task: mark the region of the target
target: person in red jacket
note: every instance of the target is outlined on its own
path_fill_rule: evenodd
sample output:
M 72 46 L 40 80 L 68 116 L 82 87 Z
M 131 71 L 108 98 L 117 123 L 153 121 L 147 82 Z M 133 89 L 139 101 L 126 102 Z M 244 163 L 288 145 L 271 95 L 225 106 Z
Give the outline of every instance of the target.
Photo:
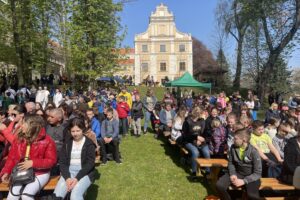
M 35 196 L 45 185 L 49 181 L 50 175 L 50 169 L 57 163 L 56 147 L 54 141 L 46 133 L 44 126 L 45 123 L 42 117 L 37 115 L 27 115 L 24 119 L 17 137 L 13 142 L 9 153 L 8 158 L 0 174 L 1 180 L 3 182 L 8 182 L 13 169 L 17 165 L 20 170 L 26 170 L 33 167 L 35 174 L 35 181 L 26 185 L 13 185 L 8 195 L 7 199 L 11 200 L 24 199 L 35 199 L 31 196 Z M 24 160 L 26 154 L 26 150 L 29 145 L 30 147 L 28 160 Z
M 8 123 L 10 124 L 7 126 L 4 124 L 0 124 L 0 142 L 1 140 L 4 144 L 4 148 L 1 153 L 0 158 L 0 170 L 1 170 L 5 163 L 10 149 L 11 145 L 17 136 L 18 131 L 19 132 L 22 121 L 24 116 L 25 110 L 25 108 L 19 105 L 16 105 L 10 112 L 10 117 L 12 121 Z
M 130 110 L 129 106 L 125 100 L 125 98 L 124 96 L 120 96 L 119 98 L 119 102 L 117 103 L 117 107 L 116 109 L 118 113 L 119 117 L 120 129 L 121 130 L 120 135 L 124 135 L 123 136 L 127 135 L 128 129 L 129 127 L 127 117 Z

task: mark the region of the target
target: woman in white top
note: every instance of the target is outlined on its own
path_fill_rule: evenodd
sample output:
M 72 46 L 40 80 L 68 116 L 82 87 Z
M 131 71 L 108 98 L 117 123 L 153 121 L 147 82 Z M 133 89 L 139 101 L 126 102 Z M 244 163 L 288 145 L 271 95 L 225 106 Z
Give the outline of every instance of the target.
M 176 117 L 174 119 L 172 129 L 171 135 L 171 139 L 174 141 L 176 141 L 177 138 L 181 136 L 182 127 L 183 123 L 185 120 L 186 115 L 187 111 L 185 107 L 181 107 L 178 111 Z
M 72 136 L 69 140 L 65 142 L 60 153 L 59 158 L 60 170 L 62 175 L 54 191 L 55 198 L 60 198 L 64 199 L 68 192 L 71 192 L 70 200 L 84 200 L 84 194 L 87 190 L 94 180 L 95 176 L 95 144 L 88 138 L 83 134 L 86 130 L 85 124 L 83 119 L 78 118 L 74 118 L 70 123 L 69 130 Z

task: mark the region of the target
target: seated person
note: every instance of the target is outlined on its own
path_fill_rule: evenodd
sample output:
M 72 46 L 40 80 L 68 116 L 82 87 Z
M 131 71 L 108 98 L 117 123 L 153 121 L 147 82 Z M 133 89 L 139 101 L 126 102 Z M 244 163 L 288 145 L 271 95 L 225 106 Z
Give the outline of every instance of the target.
M 61 176 L 58 182 L 54 191 L 55 197 L 64 199 L 68 192 L 71 192 L 70 200 L 84 200 L 84 194 L 95 178 L 95 149 L 96 147 L 92 140 L 85 136 L 84 133 L 86 129 L 84 120 L 79 118 L 74 118 L 70 123 L 68 128 L 72 137 L 65 141 L 61 149 L 59 157 L 61 158 L 59 160 Z
M 210 142 L 209 145 L 211 155 L 215 157 L 224 157 L 224 153 L 226 149 L 227 150 L 226 138 L 226 134 L 225 129 L 221 123 L 222 122 L 218 119 L 213 119 L 212 122 L 211 126 L 212 128 L 212 137 Z
M 229 158 L 228 161 L 228 172 L 220 178 L 216 184 L 216 188 L 222 200 L 232 200 L 227 190 L 230 185 L 237 187 L 241 187 L 244 186 L 248 195 L 248 199 L 252 200 L 256 200 L 260 199 L 259 195 L 259 191 L 261 174 L 262 169 L 260 156 L 257 150 L 250 143 L 250 135 L 246 129 L 240 129 L 235 132 L 234 139 L 234 143 L 231 147 L 228 153 Z
M 272 143 L 272 141 L 270 137 L 264 130 L 264 124 L 262 121 L 256 120 L 252 123 L 253 128 L 253 132 L 251 135 L 251 143 L 258 151 L 261 157 L 262 163 L 262 176 L 265 177 L 270 177 L 270 173 L 268 175 L 269 167 L 275 167 L 279 164 L 283 162 L 283 159 L 281 158 L 279 153 Z
M 237 122 L 237 118 L 235 114 L 233 113 L 229 113 L 226 119 L 227 124 L 225 128 L 226 132 L 227 142 L 227 146 L 229 150 L 232 144 L 233 144 L 234 132 L 234 126 Z
M 280 155 L 283 160 L 284 160 L 284 150 L 285 146 L 287 143 L 287 137 L 286 137 L 289 133 L 291 131 L 290 127 L 288 123 L 284 122 L 285 123 L 280 124 L 278 128 L 278 132 L 277 133 L 272 140 L 272 142 L 275 148 L 276 148 Z
M 297 127 L 298 135 L 288 140 L 287 144 L 285 145 L 284 152 L 284 160 L 282 170 L 279 179 L 285 183 L 292 185 L 293 181 L 293 176 L 295 171 L 298 166 L 300 166 L 300 131 L 299 133 L 300 127 Z
M 174 117 L 172 128 L 171 135 L 171 139 L 174 141 L 178 140 L 176 139 L 178 138 L 182 135 L 182 131 L 183 123 L 184 123 L 187 111 L 185 107 L 180 107 L 175 118 Z
M 200 116 L 202 111 L 199 107 L 195 107 L 192 111 L 191 116 L 187 117 L 183 124 L 182 131 L 182 136 L 177 139 L 176 142 L 183 145 L 191 154 L 192 162 L 191 161 L 192 172 L 192 176 L 195 176 L 196 174 L 197 167 L 197 163 L 195 159 L 199 157 L 200 152 L 200 150 L 204 158 L 210 158 L 209 148 L 203 136 L 203 132 L 205 127 L 205 120 L 201 118 L 200 120 Z M 209 172 L 209 168 L 207 168 L 206 171 L 207 175 Z
M 167 103 L 165 106 L 165 108 L 161 110 L 159 114 L 160 124 L 159 130 L 163 132 L 166 131 L 172 132 L 171 131 L 173 123 L 172 122 L 176 114 L 174 110 L 172 109 L 171 104 Z
M 27 115 L 24 119 L 22 124 L 20 128 L 20 132 L 18 135 L 18 139 L 14 140 L 10 149 L 8 157 L 6 162 L 0 174 L 1 180 L 3 182 L 8 182 L 14 167 L 15 167 L 17 164 L 20 170 L 26 170 L 30 168 L 34 168 L 35 178 L 34 182 L 30 183 L 26 185 L 13 184 L 8 195 L 7 199 L 11 200 L 26 199 L 34 199 L 30 196 L 35 196 L 47 183 L 50 177 L 50 169 L 55 165 L 57 160 L 56 149 L 55 144 L 51 137 L 47 135 L 44 126 L 44 121 L 42 117 L 37 115 Z M 25 160 L 23 159 L 25 154 Z
M 111 144 L 113 147 L 113 156 L 116 162 L 116 163 L 120 164 L 121 162 L 119 152 L 119 122 L 115 119 L 113 117 L 113 112 L 112 108 L 109 108 L 106 113 L 107 117 L 102 123 L 101 130 L 101 137 L 99 141 L 100 146 L 101 150 L 102 163 L 105 164 L 107 163 L 107 155 L 106 146 L 107 144 Z

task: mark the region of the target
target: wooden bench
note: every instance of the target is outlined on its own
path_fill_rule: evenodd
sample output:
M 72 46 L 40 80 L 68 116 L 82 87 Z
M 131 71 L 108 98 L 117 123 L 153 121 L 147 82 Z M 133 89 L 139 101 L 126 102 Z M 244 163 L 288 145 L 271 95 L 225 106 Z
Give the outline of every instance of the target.
M 279 181 L 278 179 L 274 178 L 261 178 L 261 183 L 260 190 L 295 190 L 296 188 L 294 186 L 290 185 L 288 185 Z
M 216 191 L 216 188 L 215 188 L 217 180 L 218 180 L 218 176 L 221 169 L 222 168 L 226 168 L 228 165 L 228 160 L 224 159 L 216 158 L 207 159 L 205 158 L 198 158 L 196 159 L 197 165 L 197 176 L 201 176 L 201 168 L 205 167 L 209 167 L 210 169 L 210 177 L 212 184 L 213 190 Z
M 60 177 L 61 176 L 52 176 L 54 177 L 50 177 L 50 179 L 46 185 L 44 186 L 42 190 L 47 191 L 49 191 L 54 190 Z M 9 187 L 7 183 L 0 183 L 0 192 L 7 192 L 9 191 Z

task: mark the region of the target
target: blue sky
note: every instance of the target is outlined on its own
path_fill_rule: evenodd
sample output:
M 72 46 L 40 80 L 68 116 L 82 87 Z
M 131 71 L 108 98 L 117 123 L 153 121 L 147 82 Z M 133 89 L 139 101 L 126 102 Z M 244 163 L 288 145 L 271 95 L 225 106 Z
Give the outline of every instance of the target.
M 135 0 L 131 0 L 131 3 L 126 3 L 122 12 L 120 13 L 122 25 L 127 27 L 127 34 L 123 42 L 123 46 L 134 47 L 134 38 L 135 34 L 141 33 L 147 30 L 150 15 L 152 11 L 155 11 L 156 6 L 163 2 L 175 16 L 175 20 L 177 29 L 182 32 L 190 33 L 206 45 L 214 54 L 215 46 L 214 32 L 216 32 L 214 14 L 218 0 Z M 236 45 L 233 39 L 229 39 L 226 46 L 227 51 L 226 54 L 231 63 L 234 64 L 234 52 Z M 300 67 L 300 48 L 294 51 L 288 64 L 292 67 Z

